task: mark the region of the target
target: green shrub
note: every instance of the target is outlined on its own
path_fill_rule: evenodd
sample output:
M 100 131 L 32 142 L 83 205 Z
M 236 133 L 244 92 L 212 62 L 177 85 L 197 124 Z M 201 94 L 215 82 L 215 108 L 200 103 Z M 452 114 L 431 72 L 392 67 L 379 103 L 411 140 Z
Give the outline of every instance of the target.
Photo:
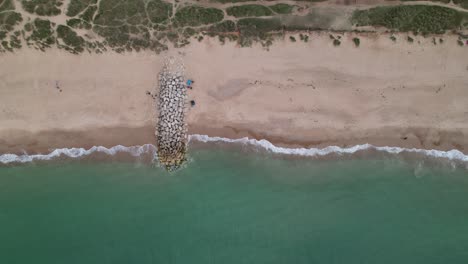
M 465 9 L 468 9 L 468 0 L 453 0 L 453 3 L 460 6 Z
M 273 12 L 267 7 L 260 5 L 250 4 L 252 5 L 245 5 L 228 7 L 226 10 L 226 13 L 231 16 L 238 17 L 252 17 L 265 16 L 269 16 L 273 15 Z
M 146 10 L 149 18 L 153 23 L 163 23 L 167 21 L 172 15 L 173 11 L 172 4 L 165 2 L 157 0 L 153 0 L 148 2 Z
M 24 9 L 28 12 L 34 14 L 34 13 L 41 16 L 53 16 L 58 15 L 61 13 L 60 6 L 64 3 L 60 0 L 22 0 L 22 4 Z
M 89 6 L 80 16 L 81 19 L 86 22 L 92 22 L 93 17 L 95 13 L 97 10 L 97 6 Z
M 333 45 L 335 46 L 339 46 L 341 44 L 340 40 L 336 39 L 333 40 Z
M 208 30 L 208 31 L 218 33 L 232 32 L 236 31 L 236 23 L 230 20 L 225 20 L 225 21 L 218 23 L 209 27 Z
M 414 41 L 414 39 L 412 37 L 408 36 L 407 39 L 408 42 L 413 43 Z
M 174 22 L 175 26 L 197 26 L 211 24 L 219 22 L 223 20 L 224 16 L 223 11 L 219 9 L 213 8 L 206 8 L 199 6 L 188 6 L 182 8 L 176 12 Z
M 279 19 L 271 18 L 272 19 L 252 18 L 243 18 L 245 19 L 240 19 L 237 24 L 239 29 L 241 30 L 241 34 L 246 34 L 257 35 L 268 32 L 277 31 L 283 28 Z
M 67 11 L 66 15 L 72 17 L 77 15 L 83 11 L 91 4 L 96 4 L 97 0 L 71 0 L 71 1 L 67 9 Z
M 253 43 L 251 42 L 260 40 L 267 41 L 271 32 L 277 31 L 283 28 L 282 27 L 280 20 L 275 18 L 266 19 L 258 18 L 245 18 L 239 20 L 237 24 L 240 34 L 239 42 L 241 46 L 249 46 Z
M 57 38 L 62 39 L 63 41 L 68 47 L 72 52 L 77 53 L 84 51 L 83 47 L 85 42 L 83 38 L 82 37 L 77 35 L 76 32 L 67 26 L 61 25 L 60 24 L 57 28 Z
M 55 41 L 54 31 L 52 27 L 52 23 L 48 20 L 47 20 L 36 18 L 33 23 L 34 28 L 30 37 L 27 38 L 29 44 L 33 44 L 37 47 L 42 50 L 44 50 L 44 48 L 49 47 L 56 42 Z
M 396 42 L 396 37 L 393 35 L 391 35 L 390 38 L 393 42 Z
M 145 3 L 143 0 L 134 0 L 130 1 L 126 0 L 101 0 L 99 3 L 99 8 L 94 20 L 94 24 L 101 25 L 116 27 L 143 22 L 146 18 L 146 14 Z
M 289 14 L 293 12 L 294 6 L 292 5 L 281 3 L 274 5 L 268 7 L 276 13 L 279 14 Z
M 458 39 L 457 42 L 458 45 L 460 46 L 464 46 L 464 44 L 462 40 Z
M 447 30 L 455 29 L 459 27 L 463 17 L 462 13 L 447 7 L 419 5 L 402 5 L 398 6 L 377 7 L 366 10 L 357 10 L 353 13 L 352 20 L 353 23 L 359 26 L 382 26 L 387 28 L 405 32 L 411 31 L 425 33 L 443 33 Z
M 294 36 L 290 36 L 289 38 L 292 42 L 296 42 L 296 40 Z
M 10 10 L 15 10 L 15 6 L 14 5 L 13 0 L 0 0 L 0 12 L 2 12 Z
M 356 47 L 359 47 L 360 45 L 360 39 L 355 37 L 354 39 L 353 37 L 353 41 Z
M 0 14 L 0 30 L 6 31 L 10 31 L 14 30 L 14 27 L 20 23 L 23 20 L 21 14 L 19 13 L 14 12 L 10 11 L 6 11 L 1 13 Z

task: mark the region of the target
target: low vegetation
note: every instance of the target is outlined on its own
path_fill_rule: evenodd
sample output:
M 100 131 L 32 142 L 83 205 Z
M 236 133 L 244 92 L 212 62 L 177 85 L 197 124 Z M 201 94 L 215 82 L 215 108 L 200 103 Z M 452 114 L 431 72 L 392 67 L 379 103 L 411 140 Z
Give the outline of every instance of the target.
M 69 5 L 67 9 L 66 15 L 72 17 L 77 15 L 81 13 L 87 8 L 91 5 L 93 5 L 95 6 L 97 2 L 97 0 L 71 0 Z
M 271 10 L 278 14 L 290 14 L 294 10 L 294 6 L 292 5 L 281 3 L 278 4 L 270 6 L 269 7 Z
M 358 47 L 360 46 L 360 39 L 356 37 L 353 38 L 353 42 L 357 48 Z
M 28 45 L 32 46 L 41 50 L 43 50 L 46 48 L 51 47 L 51 45 L 55 43 L 55 37 L 54 33 L 53 24 L 48 20 L 37 18 L 30 25 L 31 29 L 31 33 L 26 39 Z
M 299 36 L 300 36 L 300 40 L 306 42 L 308 42 L 309 38 L 309 36 L 301 33 Z
M 221 22 L 211 26 L 207 29 L 207 31 L 215 33 L 219 33 L 234 32 L 237 30 L 237 27 L 235 22 L 231 20 L 228 20 Z
M 252 17 L 269 16 L 273 15 L 273 13 L 268 7 L 260 5 L 251 4 L 249 5 L 234 6 L 226 8 L 226 13 L 231 16 L 238 17 Z
M 180 47 L 188 44 L 192 41 L 202 41 L 205 36 L 216 37 L 220 42 L 235 41 L 242 46 L 249 46 L 256 42 L 267 48 L 276 39 L 284 39 L 287 32 L 301 31 L 289 38 L 293 42 L 300 41 L 309 42 L 309 35 L 303 30 L 328 29 L 337 15 L 324 15 L 313 10 L 305 16 L 293 16 L 294 12 L 305 5 L 301 3 L 294 4 L 277 2 L 247 3 L 243 0 L 210 0 L 226 4 L 219 8 L 207 7 L 205 2 L 201 1 L 199 5 L 181 1 L 155 0 L 0 0 L 0 52 L 17 49 L 23 43 L 41 50 L 55 45 L 73 53 L 88 52 L 102 52 L 109 49 L 119 52 L 147 49 L 157 52 L 167 50 L 170 45 Z M 440 33 L 450 30 L 468 29 L 468 13 L 438 6 L 405 5 L 382 7 L 355 11 L 350 21 L 359 26 L 385 27 L 390 31 L 411 31 L 415 34 Z M 330 36 L 334 46 L 340 46 L 342 41 L 339 32 Z M 453 0 L 453 4 L 462 5 L 466 0 Z M 357 38 L 353 38 L 354 46 L 359 46 L 361 41 Z M 24 8 L 26 14 L 14 11 L 19 8 Z M 67 21 L 56 24 L 52 21 L 62 21 Z M 395 37 L 391 36 L 392 41 L 396 41 Z M 58 15 L 62 17 L 47 18 Z M 234 6 L 228 3 L 239 3 Z
M 398 6 L 377 7 L 366 10 L 358 10 L 353 13 L 352 22 L 358 26 L 381 26 L 390 29 L 405 32 L 411 31 L 416 32 L 420 32 L 425 34 L 432 33 L 442 34 L 447 30 L 453 30 L 458 29 L 461 25 L 463 20 L 467 17 L 466 13 L 460 12 L 449 8 L 438 6 L 412 5 L 402 5 Z
M 453 0 L 453 2 L 454 4 L 466 9 L 468 9 L 468 0 Z M 446 4 L 448 4 L 452 1 L 450 0 L 430 0 L 433 2 L 438 2 Z M 403 1 L 426 1 L 424 0 L 400 0 Z
M 60 24 L 57 28 L 57 38 L 63 41 L 62 47 L 71 52 L 74 53 L 79 53 L 83 51 L 84 50 L 83 45 L 84 47 L 85 42 L 83 38 L 77 35 L 77 33 L 67 26 L 61 25 Z
M 223 11 L 219 9 L 213 8 L 206 8 L 199 6 L 188 6 L 182 8 L 175 13 L 175 17 L 174 26 L 197 26 L 211 24 L 223 21 L 224 16 Z
M 55 16 L 60 14 L 61 12 L 60 8 L 64 1 L 60 0 L 22 0 L 21 2 L 23 6 L 24 9 L 28 12 L 32 14 L 36 14 L 42 16 Z

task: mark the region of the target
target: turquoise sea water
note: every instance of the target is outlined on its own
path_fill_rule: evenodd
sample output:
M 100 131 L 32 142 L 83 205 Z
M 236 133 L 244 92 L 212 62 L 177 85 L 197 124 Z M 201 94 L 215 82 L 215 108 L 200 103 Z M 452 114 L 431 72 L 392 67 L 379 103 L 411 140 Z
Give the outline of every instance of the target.
M 43 263 L 90 264 L 123 263 L 294 263 L 468 263 L 468 171 L 460 166 L 453 167 L 448 164 L 430 164 L 414 160 L 408 162 L 395 155 L 370 158 L 295 159 L 237 150 L 207 149 L 191 150 L 190 161 L 185 168 L 170 174 L 154 166 L 137 162 L 97 162 L 77 160 L 0 167 L 0 263 Z

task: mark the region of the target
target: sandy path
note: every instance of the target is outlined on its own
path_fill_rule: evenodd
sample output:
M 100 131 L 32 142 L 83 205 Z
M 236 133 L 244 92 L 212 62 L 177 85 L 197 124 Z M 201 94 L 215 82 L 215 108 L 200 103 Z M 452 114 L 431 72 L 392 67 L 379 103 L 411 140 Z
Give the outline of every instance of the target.
M 268 52 L 260 47 L 241 48 L 229 43 L 223 46 L 211 38 L 170 52 L 174 54 L 182 53 L 189 75 L 196 80 L 193 90 L 189 90 L 189 97 L 196 101 L 196 106 L 190 109 L 188 117 L 190 133 L 201 133 L 218 136 L 267 138 L 279 144 L 310 146 L 339 145 L 344 146 L 362 143 L 381 145 L 410 146 L 427 148 L 468 150 L 468 76 L 467 49 L 456 45 L 456 37 L 445 36 L 443 45 L 433 45 L 430 38 L 416 38 L 414 45 L 401 40 L 395 44 L 386 36 L 361 36 L 361 47 L 354 48 L 350 35 L 344 36 L 341 47 L 333 47 L 327 33 L 313 33 L 308 43 L 279 41 Z M 127 54 L 73 55 L 60 51 L 39 52 L 25 49 L 15 54 L 4 54 L 0 66 L 0 152 L 39 151 L 49 148 L 78 146 L 126 144 L 130 145 L 154 142 L 154 100 L 145 93 L 153 89 L 164 56 L 145 52 Z M 62 92 L 54 86 L 57 80 Z

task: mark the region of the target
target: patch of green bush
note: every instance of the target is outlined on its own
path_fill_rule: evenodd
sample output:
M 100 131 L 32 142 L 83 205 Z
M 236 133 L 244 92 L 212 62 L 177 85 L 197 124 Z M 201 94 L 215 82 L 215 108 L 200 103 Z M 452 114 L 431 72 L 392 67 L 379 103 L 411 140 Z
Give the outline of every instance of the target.
M 279 19 L 275 18 L 264 19 L 260 18 L 245 18 L 239 20 L 237 24 L 240 34 L 239 42 L 241 46 L 248 46 L 252 45 L 253 41 L 268 41 L 272 32 L 278 31 L 283 28 L 281 23 Z
M 407 39 L 408 42 L 413 43 L 414 41 L 414 39 L 412 37 L 408 36 Z
M 288 14 L 292 13 L 292 12 L 295 6 L 287 4 L 283 3 L 278 3 L 280 4 L 273 5 L 268 7 L 276 13 L 279 14 Z
M 223 11 L 219 9 L 213 8 L 206 8 L 199 6 L 187 6 L 182 8 L 175 13 L 174 24 L 176 26 L 195 26 L 206 25 L 216 23 L 222 21 L 224 17 Z
M 292 42 L 296 42 L 296 38 L 294 36 L 290 36 L 289 38 Z
M 460 26 L 463 16 L 461 12 L 448 8 L 439 6 L 413 5 L 402 5 L 398 6 L 377 7 L 366 10 L 357 10 L 353 13 L 352 22 L 358 26 L 382 26 L 387 28 L 405 32 L 411 31 L 425 33 L 443 33 L 447 30 L 457 29 Z
M 257 35 L 263 33 L 274 31 L 277 31 L 282 29 L 282 25 L 279 19 L 273 18 L 268 19 L 256 18 L 243 18 L 245 19 L 240 19 L 237 24 L 239 29 L 241 30 L 241 34 L 252 33 L 250 34 Z
M 146 8 L 148 16 L 149 19 L 154 23 L 163 23 L 167 21 L 172 15 L 173 11 L 173 7 L 172 4 L 158 0 L 152 0 L 150 1 L 149 1 Z
M 208 30 L 208 31 L 216 33 L 221 33 L 232 32 L 236 31 L 236 23 L 231 20 L 225 20 L 225 21 L 218 23 L 209 27 Z
M 80 16 L 80 18 L 84 21 L 89 23 L 92 22 L 93 17 L 95 13 L 97 10 L 97 6 L 93 5 L 94 6 L 89 6 Z
M 29 45 L 34 45 L 38 48 L 42 50 L 43 50 L 48 47 L 55 43 L 55 37 L 52 23 L 48 20 L 37 18 L 36 18 L 33 23 L 33 29 L 31 34 L 27 39 Z
M 335 46 L 339 46 L 341 44 L 340 40 L 336 39 L 333 40 L 333 45 Z
M 93 5 L 97 3 L 97 0 L 71 0 L 71 1 L 67 9 L 67 11 L 66 15 L 72 17 L 77 15 L 84 11 L 88 6 Z
M 273 15 L 273 12 L 267 7 L 260 5 L 250 4 L 248 5 L 244 5 L 228 7 L 226 10 L 226 13 L 231 16 L 238 17 L 254 17 L 265 16 L 269 16 Z
M 60 6 L 64 3 L 60 0 L 22 0 L 22 4 L 24 9 L 28 12 L 34 14 L 36 14 L 42 16 L 55 16 L 60 14 L 61 13 Z
M 466 9 L 468 9 L 468 0 L 453 0 L 453 3 L 462 7 Z M 433 2 L 438 2 L 447 4 L 450 3 L 451 0 L 429 0 Z M 400 0 L 405 2 L 408 1 L 427 1 L 425 0 Z
M 13 0 L 0 0 L 0 12 L 2 12 L 11 10 L 15 10 L 15 6 L 14 5 Z
M 19 13 L 14 12 L 10 11 L 7 11 L 0 13 L 0 30 L 7 31 L 12 31 L 16 25 L 17 25 L 23 20 L 21 14 Z
M 129 1 L 125 0 L 101 0 L 99 3 L 99 10 L 95 17 L 94 24 L 110 26 L 123 26 L 127 24 L 127 19 L 132 18 L 140 18 L 140 22 L 146 11 L 145 8 L 145 3 L 141 0 L 133 0 Z
M 300 36 L 300 40 L 305 41 L 303 42 L 308 42 L 309 38 L 309 36 L 301 33 L 299 36 Z
M 68 46 L 69 50 L 70 51 L 74 53 L 79 53 L 84 51 L 84 46 L 85 42 L 83 38 L 82 37 L 77 35 L 78 34 L 69 27 L 63 25 L 59 25 L 57 28 L 57 38 L 62 39 L 64 43 Z
M 453 0 L 453 3 L 460 6 L 465 9 L 468 9 L 468 0 Z
M 360 39 L 355 37 L 354 39 L 353 37 L 353 42 L 357 48 L 358 47 L 360 46 Z
M 126 25 L 119 26 L 115 27 L 102 27 L 98 25 L 93 26 L 93 31 L 94 31 L 101 36 L 104 37 L 107 43 L 111 48 L 115 48 L 125 46 L 129 40 L 130 36 L 129 27 Z

